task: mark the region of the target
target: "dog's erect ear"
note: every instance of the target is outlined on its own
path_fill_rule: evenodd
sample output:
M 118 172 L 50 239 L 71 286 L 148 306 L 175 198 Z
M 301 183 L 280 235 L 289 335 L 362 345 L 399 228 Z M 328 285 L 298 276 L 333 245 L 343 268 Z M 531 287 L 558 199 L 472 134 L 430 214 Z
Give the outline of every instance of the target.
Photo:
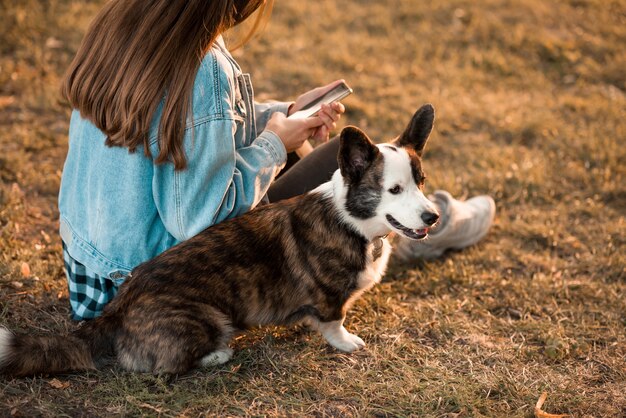
M 414 115 L 406 129 L 394 143 L 399 146 L 412 148 L 421 156 L 425 145 L 433 127 L 434 121 L 434 107 L 430 104 L 426 104 L 419 108 Z
M 347 179 L 352 183 L 359 181 L 368 167 L 374 160 L 380 151 L 364 132 L 357 128 L 352 126 L 348 126 L 342 130 L 340 137 L 340 146 L 338 156 L 338 161 L 340 170 L 343 177 Z

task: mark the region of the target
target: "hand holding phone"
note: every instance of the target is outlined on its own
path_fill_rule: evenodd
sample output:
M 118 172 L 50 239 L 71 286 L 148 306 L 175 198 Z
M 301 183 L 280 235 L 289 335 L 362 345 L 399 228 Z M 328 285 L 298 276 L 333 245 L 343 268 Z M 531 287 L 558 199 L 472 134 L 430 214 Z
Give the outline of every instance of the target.
M 336 84 L 329 90 L 323 91 L 328 87 L 323 87 L 310 91 L 299 97 L 295 104 L 297 111 L 288 116 L 288 119 L 308 118 L 319 113 L 323 104 L 330 104 L 335 103 L 346 97 L 354 91 L 343 81 L 343 80 L 339 80 L 332 84 Z M 313 151 L 313 147 L 307 139 L 295 152 L 299 158 L 303 158 Z M 322 90 L 322 95 L 316 92 Z M 300 102 L 306 103 L 301 106 Z M 311 95 L 314 98 L 310 99 Z
M 330 90 L 301 107 L 300 109 L 289 116 L 289 118 L 296 119 L 309 118 L 307 117 L 315 116 L 320 111 L 322 104 L 330 104 L 341 100 L 351 94 L 353 91 L 346 83 L 342 81 Z

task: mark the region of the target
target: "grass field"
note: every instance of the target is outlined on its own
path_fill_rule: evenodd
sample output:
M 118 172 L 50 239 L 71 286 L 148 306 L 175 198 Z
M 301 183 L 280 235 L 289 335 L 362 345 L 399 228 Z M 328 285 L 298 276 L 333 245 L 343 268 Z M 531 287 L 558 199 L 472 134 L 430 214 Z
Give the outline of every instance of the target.
M 277 0 L 273 18 L 262 37 L 234 54 L 244 68 L 252 74 L 258 98 L 290 99 L 307 89 L 344 77 L 357 92 L 344 102 L 348 110 L 341 123 L 358 125 L 380 142 L 398 134 L 418 106 L 431 101 L 437 110 L 436 126 L 425 157 L 428 192 L 442 187 L 460 198 L 486 193 L 495 197 L 499 209 L 494 229 L 480 245 L 430 262 L 392 266 L 383 283 L 360 299 L 347 318 L 347 327 L 369 343 L 365 350 L 348 356 L 332 350 L 319 336 L 298 328 L 262 328 L 234 340 L 235 358 L 222 367 L 196 372 L 169 383 L 150 375 L 130 374 L 113 367 L 94 373 L 9 380 L 0 378 L 0 416 L 159 416 L 242 415 L 265 416 L 532 416 L 536 400 L 547 391 L 544 411 L 580 417 L 626 417 L 626 2 L 609 0 L 451 0 L 432 2 L 413 0 L 322 0 L 311 2 Z M 69 109 L 59 102 L 58 83 L 89 22 L 103 2 L 79 0 L 0 0 L 0 323 L 12 329 L 43 332 L 72 330 L 58 234 L 56 198 L 66 147 Z

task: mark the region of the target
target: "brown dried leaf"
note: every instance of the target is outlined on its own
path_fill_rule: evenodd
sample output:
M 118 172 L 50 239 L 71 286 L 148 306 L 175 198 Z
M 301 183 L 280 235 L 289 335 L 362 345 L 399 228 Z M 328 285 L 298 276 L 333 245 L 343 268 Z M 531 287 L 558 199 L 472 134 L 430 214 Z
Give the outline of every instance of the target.
M 41 234 L 46 244 L 47 242 L 47 244 L 51 243 L 51 238 L 44 230 L 40 230 L 40 234 Z
M 547 392 L 543 392 L 539 398 L 537 402 L 534 410 L 534 414 L 536 418 L 564 418 L 570 415 L 564 414 L 553 414 L 545 412 L 541 408 L 547 398 Z
M 56 389 L 67 389 L 70 385 L 70 383 L 66 381 L 67 382 L 63 382 L 55 378 L 47 382 L 50 386 Z
M 0 96 L 0 109 L 11 105 L 15 102 L 15 97 L 13 96 Z
M 58 49 L 62 47 L 63 46 L 63 42 L 58 39 L 53 37 L 49 37 L 46 41 L 45 46 L 50 49 Z
M 31 270 L 29 264 L 25 262 L 23 262 L 21 266 L 21 273 L 24 278 L 26 278 L 30 277 L 31 273 Z
M 18 197 L 23 196 L 23 192 L 18 183 L 13 183 L 11 187 L 11 194 Z

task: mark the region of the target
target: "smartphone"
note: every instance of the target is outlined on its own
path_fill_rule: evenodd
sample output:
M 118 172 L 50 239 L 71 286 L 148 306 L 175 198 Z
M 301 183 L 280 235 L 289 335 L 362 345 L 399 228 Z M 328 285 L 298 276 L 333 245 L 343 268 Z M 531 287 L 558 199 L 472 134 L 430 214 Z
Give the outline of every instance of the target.
M 344 81 L 323 95 L 306 104 L 303 108 L 289 116 L 289 118 L 298 119 L 304 119 L 316 115 L 321 108 L 321 104 L 330 104 L 341 100 L 354 92 Z

